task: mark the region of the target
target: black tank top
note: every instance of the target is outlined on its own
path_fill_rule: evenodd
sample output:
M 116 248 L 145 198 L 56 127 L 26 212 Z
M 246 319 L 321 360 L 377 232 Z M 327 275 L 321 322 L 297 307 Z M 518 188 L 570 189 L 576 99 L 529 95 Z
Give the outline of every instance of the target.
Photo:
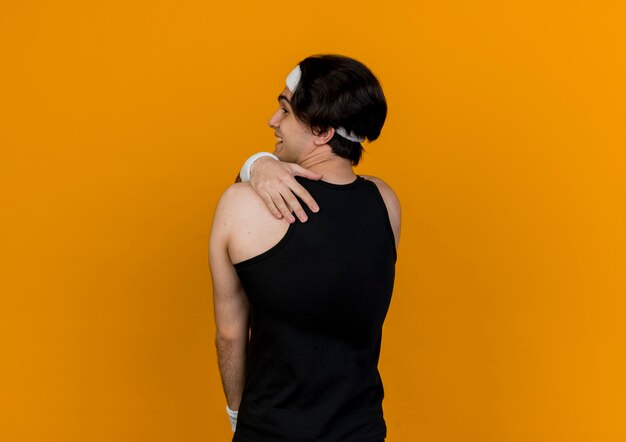
M 394 238 L 385 204 L 375 184 L 360 177 L 350 184 L 338 185 L 296 177 L 320 205 L 317 215 L 306 209 L 309 220 L 305 223 L 296 222 L 290 225 L 286 234 L 274 247 L 259 255 L 234 265 L 250 303 L 251 332 L 246 363 L 246 379 L 233 442 L 373 442 L 386 437 L 386 427 L 382 412 L 383 386 L 377 367 L 380 351 L 383 322 L 387 313 L 393 289 L 396 255 Z

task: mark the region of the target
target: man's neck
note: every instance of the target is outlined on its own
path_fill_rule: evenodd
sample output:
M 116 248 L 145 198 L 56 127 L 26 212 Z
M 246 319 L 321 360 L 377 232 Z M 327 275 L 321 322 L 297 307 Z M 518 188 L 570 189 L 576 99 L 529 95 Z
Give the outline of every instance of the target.
M 353 171 L 351 161 L 348 159 L 340 157 L 334 153 L 327 144 L 316 149 L 298 161 L 298 165 L 323 175 L 322 180 L 334 184 L 347 184 L 353 182 L 356 176 Z

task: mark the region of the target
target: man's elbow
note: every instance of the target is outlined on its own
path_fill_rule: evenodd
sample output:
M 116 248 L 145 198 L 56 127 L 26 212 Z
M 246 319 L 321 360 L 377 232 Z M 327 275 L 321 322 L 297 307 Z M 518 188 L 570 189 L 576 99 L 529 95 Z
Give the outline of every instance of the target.
M 247 343 L 249 335 L 247 330 L 217 329 L 216 336 L 215 340 L 218 347 L 223 346 L 235 346 Z

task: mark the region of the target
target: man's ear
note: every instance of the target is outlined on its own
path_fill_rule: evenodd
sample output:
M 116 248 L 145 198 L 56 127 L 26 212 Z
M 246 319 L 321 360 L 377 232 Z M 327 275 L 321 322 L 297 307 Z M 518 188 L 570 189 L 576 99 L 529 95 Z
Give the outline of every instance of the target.
M 335 129 L 331 127 L 326 130 L 315 135 L 315 138 L 314 143 L 319 146 L 327 144 L 333 137 L 335 133 Z

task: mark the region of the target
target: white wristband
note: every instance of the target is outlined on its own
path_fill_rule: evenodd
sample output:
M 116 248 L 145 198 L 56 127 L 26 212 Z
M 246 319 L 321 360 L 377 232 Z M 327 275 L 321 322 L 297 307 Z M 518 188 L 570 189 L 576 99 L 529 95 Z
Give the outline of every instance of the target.
M 254 154 L 247 159 L 241 169 L 240 174 L 240 178 L 242 182 L 250 181 L 250 170 L 254 162 L 258 159 L 265 156 L 271 157 L 276 160 L 280 160 L 276 156 L 270 153 L 266 152 L 260 152 Z
M 226 407 L 226 411 L 229 417 L 230 423 L 233 434 L 236 430 L 238 411 L 234 411 L 229 408 L 227 404 Z

